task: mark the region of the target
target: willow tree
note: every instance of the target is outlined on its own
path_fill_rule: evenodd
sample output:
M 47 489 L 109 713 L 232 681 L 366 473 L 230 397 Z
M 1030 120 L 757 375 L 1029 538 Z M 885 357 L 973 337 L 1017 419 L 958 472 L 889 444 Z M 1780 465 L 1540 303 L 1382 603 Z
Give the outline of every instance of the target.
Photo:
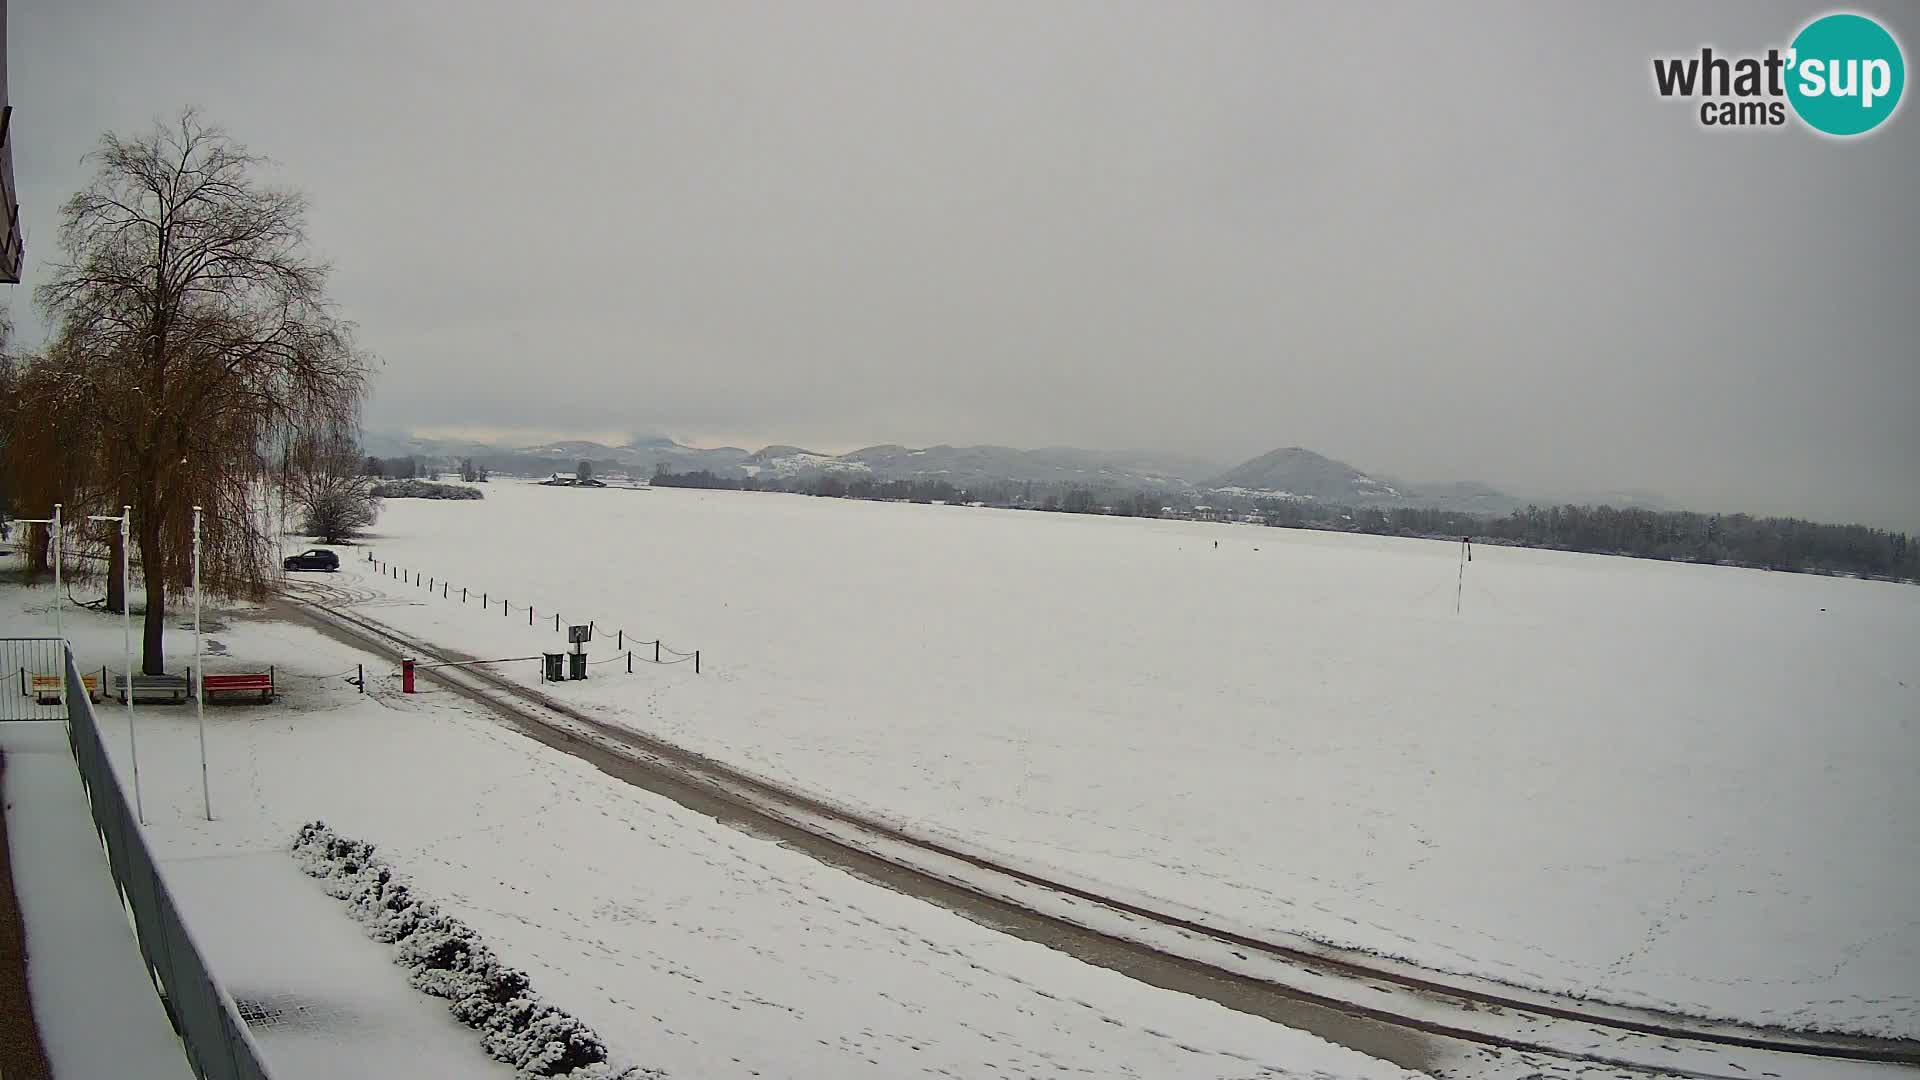
M 369 370 L 326 292 L 328 267 L 308 252 L 305 198 L 298 192 L 268 183 L 262 175 L 268 163 L 190 110 L 131 139 L 107 133 L 90 159 L 96 170 L 91 183 L 61 206 L 61 255 L 36 295 L 57 328 L 56 345 L 72 368 L 62 390 L 95 420 L 96 442 L 83 452 L 105 505 L 133 507 L 133 538 L 146 599 L 141 667 L 150 675 L 164 671 L 163 633 L 168 599 L 188 585 L 192 506 L 204 507 L 202 583 L 219 595 L 259 597 L 273 579 L 275 545 L 261 513 L 269 472 L 264 449 L 307 422 L 354 423 Z
M 68 533 L 67 547 L 83 555 L 110 559 L 115 570 L 108 577 L 108 606 L 116 612 L 125 601 L 119 593 L 117 568 L 120 556 L 117 534 L 84 525 L 88 513 L 108 513 L 99 465 L 100 436 L 97 417 L 86 405 L 79 388 L 86 376 L 70 351 L 57 345 L 41 353 L 16 358 L 6 403 L 5 434 L 0 446 L 0 472 L 20 515 L 45 518 L 56 504 L 63 505 L 66 522 L 83 524 Z M 40 574 L 50 570 L 50 535 L 46 529 L 34 528 L 28 545 L 30 573 Z M 89 577 L 92 561 L 68 565 L 72 577 Z

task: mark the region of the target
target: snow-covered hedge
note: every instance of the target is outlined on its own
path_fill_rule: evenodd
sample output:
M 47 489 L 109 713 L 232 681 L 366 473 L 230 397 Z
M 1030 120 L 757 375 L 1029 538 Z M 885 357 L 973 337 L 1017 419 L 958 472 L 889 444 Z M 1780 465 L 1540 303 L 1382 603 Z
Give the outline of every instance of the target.
M 299 829 L 290 851 L 306 873 L 322 881 L 327 894 L 347 902 L 349 914 L 363 924 L 369 937 L 394 945 L 395 961 L 408 970 L 410 983 L 422 992 L 448 1000 L 453 1016 L 480 1032 L 487 1054 L 515 1066 L 524 1076 L 568 1080 L 651 1080 L 667 1076 L 663 1071 L 634 1067 L 617 1072 L 608 1064 L 606 1044 L 580 1020 L 541 1001 L 525 973 L 502 962 L 467 924 L 441 912 L 433 902 L 416 894 L 407 878 L 376 856 L 374 846 L 341 836 L 317 820 Z
M 410 498 L 467 500 L 484 499 L 485 493 L 477 488 L 451 484 L 444 484 L 415 479 L 404 479 L 379 483 L 372 488 L 371 493 L 376 498 Z

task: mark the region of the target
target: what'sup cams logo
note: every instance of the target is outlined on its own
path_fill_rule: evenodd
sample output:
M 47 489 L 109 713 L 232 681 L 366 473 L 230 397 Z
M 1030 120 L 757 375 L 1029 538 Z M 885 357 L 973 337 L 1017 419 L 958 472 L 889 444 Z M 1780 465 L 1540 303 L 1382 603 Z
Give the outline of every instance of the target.
M 1788 122 L 1789 110 L 1814 131 L 1837 138 L 1864 135 L 1883 125 L 1898 108 L 1905 82 L 1904 56 L 1891 32 L 1874 19 L 1854 13 L 1834 13 L 1817 18 L 1800 29 L 1786 49 L 1771 48 L 1762 56 L 1723 56 L 1706 46 L 1696 55 L 1653 59 L 1654 86 L 1661 97 L 1698 100 L 1698 123 L 1710 128 L 1783 126 Z

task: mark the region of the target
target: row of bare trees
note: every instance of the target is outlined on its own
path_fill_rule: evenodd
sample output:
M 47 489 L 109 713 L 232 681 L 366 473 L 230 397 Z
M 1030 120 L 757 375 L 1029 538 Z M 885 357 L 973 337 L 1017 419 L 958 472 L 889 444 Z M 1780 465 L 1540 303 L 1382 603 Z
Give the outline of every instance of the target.
M 168 602 L 189 587 L 192 507 L 203 507 L 202 580 L 217 595 L 259 598 L 274 579 L 277 538 L 270 508 L 275 487 L 299 506 L 314 498 L 330 508 L 338 490 L 329 472 L 338 456 L 356 473 L 358 414 L 370 366 L 327 294 L 328 268 L 307 251 L 305 197 L 264 180 L 265 161 L 190 110 L 134 139 L 106 134 L 92 157 L 95 177 L 61 207 L 60 257 L 35 295 L 55 330 L 46 348 L 6 365 L 0 473 L 15 512 L 38 518 L 59 502 L 72 526 L 65 541 L 104 558 L 110 607 L 120 611 L 118 561 L 134 557 L 145 597 L 142 669 L 153 674 L 164 670 L 163 630 Z M 132 507 L 133 552 L 119 551 L 117 532 L 84 524 L 87 514 L 117 514 L 122 505 Z M 45 532 L 36 529 L 30 557 L 45 566 Z

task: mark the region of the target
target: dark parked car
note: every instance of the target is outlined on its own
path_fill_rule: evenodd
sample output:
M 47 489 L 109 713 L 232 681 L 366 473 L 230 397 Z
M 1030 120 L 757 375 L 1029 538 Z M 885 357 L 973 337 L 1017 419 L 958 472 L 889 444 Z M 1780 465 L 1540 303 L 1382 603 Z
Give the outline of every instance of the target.
M 284 559 L 285 570 L 302 570 L 337 571 L 340 565 L 338 557 L 334 552 L 322 549 L 312 549 Z

